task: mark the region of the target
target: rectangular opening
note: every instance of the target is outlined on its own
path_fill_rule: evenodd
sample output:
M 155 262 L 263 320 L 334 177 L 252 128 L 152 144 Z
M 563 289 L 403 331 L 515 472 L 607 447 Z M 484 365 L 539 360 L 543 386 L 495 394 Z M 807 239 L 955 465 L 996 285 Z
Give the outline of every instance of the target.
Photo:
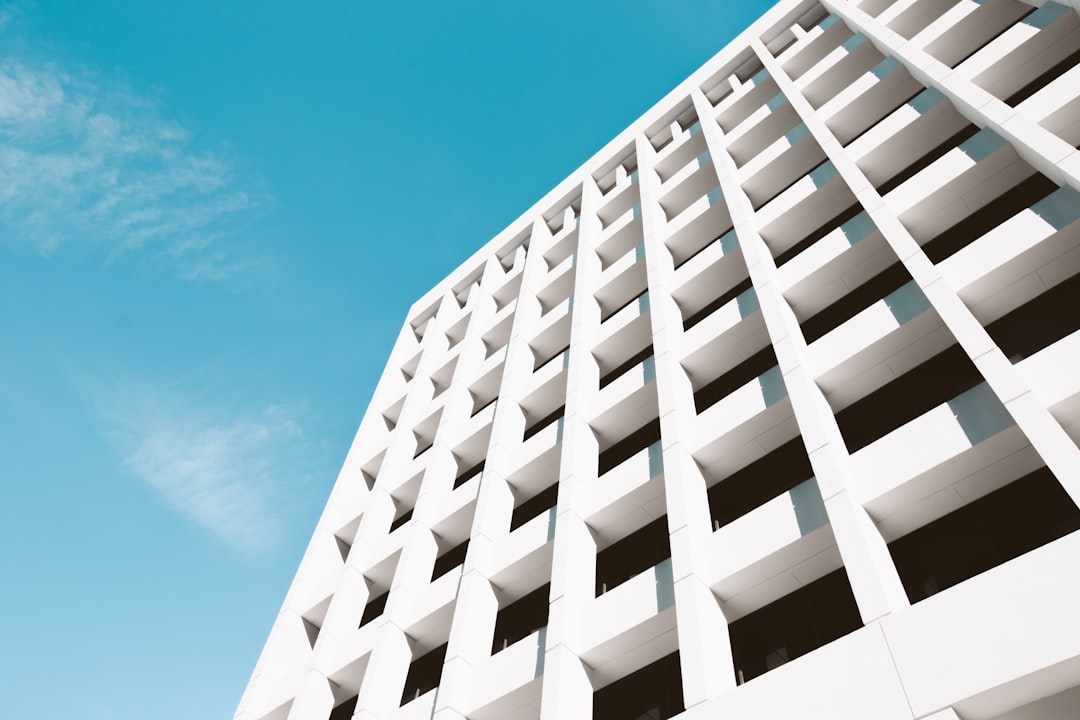
M 889 548 L 910 602 L 915 603 L 1057 539 L 1080 528 L 1080 512 L 1050 471 L 1044 467 L 974 501 L 890 543 Z
M 510 530 L 513 531 L 556 505 L 559 486 L 556 482 L 514 508 L 511 519 Z
M 565 413 L 565 405 L 562 405 L 546 416 L 540 419 L 525 429 L 523 437 L 523 441 L 527 440 L 561 418 Z
M 684 320 L 683 325 L 684 332 L 689 330 L 697 324 L 738 296 L 752 287 L 752 280 L 748 277 L 710 302 L 703 308 Z
M 897 174 L 881 183 L 876 188 L 880 195 L 884 196 L 927 167 L 951 150 L 972 137 L 980 131 L 980 127 L 970 124 L 936 146 L 907 166 Z
M 990 201 L 985 205 L 923 245 L 923 249 L 929 259 L 935 264 L 943 261 L 1015 215 L 1030 207 L 1058 189 L 1057 184 L 1039 172 L 1035 174 Z
M 465 541 L 454 547 L 438 557 L 434 565 L 431 581 L 433 581 L 455 569 L 464 563 L 469 542 L 467 538 Z
M 547 625 L 548 619 L 550 584 L 548 583 L 499 610 L 497 614 L 492 650 L 493 655 Z
M 850 587 L 845 568 L 841 568 L 731 623 L 729 629 L 737 683 L 741 684 L 825 645 L 861 627 L 862 621 Z
M 733 368 L 724 373 L 695 392 L 694 397 L 696 411 L 700 414 L 736 390 L 778 365 L 774 350 L 771 343 Z
M 602 476 L 610 470 L 648 446 L 660 440 L 660 425 L 659 418 L 643 426 L 599 454 L 598 465 L 598 475 Z
M 602 389 L 615 380 L 653 355 L 653 347 L 651 343 L 644 349 L 600 378 L 599 385 L 600 389 Z
M 715 530 L 726 525 L 812 477 L 813 470 L 800 435 L 761 458 L 714 484 L 708 491 L 708 501 Z
M 666 720 L 684 711 L 684 704 L 679 651 L 677 651 L 600 689 L 593 694 L 593 720 Z
M 401 706 L 438 687 L 447 647 L 445 643 L 411 662 L 401 700 Z
M 1080 329 L 1080 282 L 1080 275 L 1074 275 L 988 325 L 986 330 L 1008 359 L 1015 363 L 1038 352 L 1064 337 Z
M 776 265 L 780 267 L 813 245 L 819 240 L 856 216 L 863 210 L 861 204 L 855 203 L 811 232 L 804 238 L 782 252 L 775 256 Z
M 983 382 L 983 377 L 960 346 L 954 345 L 835 414 L 837 423 L 850 452 L 855 452 L 932 409 Z
M 366 605 L 360 622 L 358 627 L 363 627 L 384 613 L 389 593 L 389 589 L 376 596 L 370 597 Z
M 800 324 L 807 343 L 811 343 L 849 320 L 856 315 L 907 283 L 912 279 L 905 267 L 898 261 Z
M 671 557 L 671 553 L 666 514 L 599 552 L 596 561 L 596 597 L 611 590 L 644 571 Z

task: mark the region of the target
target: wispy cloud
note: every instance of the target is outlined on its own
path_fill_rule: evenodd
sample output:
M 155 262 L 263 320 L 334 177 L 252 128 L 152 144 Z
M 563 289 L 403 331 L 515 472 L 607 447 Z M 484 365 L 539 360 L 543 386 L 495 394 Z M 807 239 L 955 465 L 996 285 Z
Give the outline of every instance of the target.
M 271 548 L 278 540 L 286 515 L 297 505 L 296 498 L 310 479 L 313 443 L 305 437 L 297 418 L 303 411 L 298 407 L 272 406 L 249 412 L 231 411 L 223 407 L 195 405 L 181 393 L 130 386 L 99 398 L 106 435 L 133 476 L 154 492 L 164 505 L 242 553 L 257 553 Z
M 34 57 L 29 52 L 0 52 L 0 227 L 6 240 L 50 256 L 67 248 L 91 248 L 111 262 L 134 255 L 160 263 L 177 275 L 193 281 L 221 281 L 257 262 L 251 246 L 241 250 L 243 230 L 249 228 L 264 202 L 242 185 L 233 166 L 218 154 L 198 148 L 187 130 L 166 116 L 157 103 L 88 68 Z M 11 12 L 0 7 L 0 38 L 15 32 Z

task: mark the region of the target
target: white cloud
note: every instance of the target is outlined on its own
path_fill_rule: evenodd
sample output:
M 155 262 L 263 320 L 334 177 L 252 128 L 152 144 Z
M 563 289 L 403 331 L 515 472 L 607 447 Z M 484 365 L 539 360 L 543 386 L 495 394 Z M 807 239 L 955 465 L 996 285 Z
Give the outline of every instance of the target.
M 311 445 L 294 416 L 298 409 L 274 406 L 254 412 L 228 412 L 220 408 L 195 407 L 180 394 L 129 388 L 105 397 L 107 427 L 105 433 L 121 456 L 124 466 L 154 493 L 164 505 L 242 553 L 255 553 L 269 549 L 276 543 L 286 515 L 296 503 L 287 499 L 308 482 Z
M 257 263 L 250 247 L 241 248 L 243 231 L 252 225 L 262 205 L 240 183 L 231 164 L 216 154 L 195 148 L 189 132 L 165 116 L 154 103 L 84 68 L 11 55 L 0 53 L 0 231 L 0 242 L 13 243 L 49 255 L 71 248 L 92 248 L 111 262 L 136 254 L 142 259 L 165 265 L 172 273 L 190 280 L 222 280 Z M 0 9 L 0 33 L 10 34 L 10 16 Z

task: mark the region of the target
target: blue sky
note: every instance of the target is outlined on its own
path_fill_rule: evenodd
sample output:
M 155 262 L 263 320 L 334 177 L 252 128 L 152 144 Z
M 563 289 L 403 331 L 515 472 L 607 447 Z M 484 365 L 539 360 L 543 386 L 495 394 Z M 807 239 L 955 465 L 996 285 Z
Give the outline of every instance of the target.
M 3 566 L 0 719 L 71 717 L 86 720 L 187 720 L 231 717 L 409 305 L 700 65 L 765 9 L 765 3 L 676 0 L 516 3 L 484 1 L 398 3 L 245 1 L 43 0 L 0 4 L 0 560 Z

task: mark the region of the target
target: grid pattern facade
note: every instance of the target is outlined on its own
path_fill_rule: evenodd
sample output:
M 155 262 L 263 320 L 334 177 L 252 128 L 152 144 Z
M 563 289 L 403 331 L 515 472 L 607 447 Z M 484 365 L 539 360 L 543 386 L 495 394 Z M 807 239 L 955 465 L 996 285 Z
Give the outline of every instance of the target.
M 902 718 L 1034 720 L 1065 717 L 1080 704 L 1080 447 L 1080 16 L 1073 5 L 1012 0 L 823 0 L 779 4 L 413 306 L 236 715 L 241 720 L 670 718 Z

